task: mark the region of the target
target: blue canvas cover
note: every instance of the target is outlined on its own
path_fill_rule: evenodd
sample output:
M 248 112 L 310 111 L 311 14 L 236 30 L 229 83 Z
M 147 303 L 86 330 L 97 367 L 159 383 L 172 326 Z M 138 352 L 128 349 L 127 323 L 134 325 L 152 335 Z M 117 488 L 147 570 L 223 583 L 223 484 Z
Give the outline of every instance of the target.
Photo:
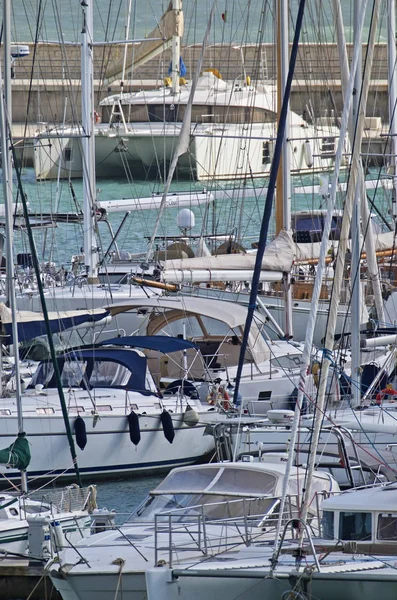
M 104 341 L 99 344 L 101 346 L 124 346 L 154 350 L 164 353 L 170 353 L 182 350 L 186 350 L 191 348 L 198 349 L 197 345 L 184 339 L 162 335 L 156 335 L 154 336 L 125 336 L 114 338 Z

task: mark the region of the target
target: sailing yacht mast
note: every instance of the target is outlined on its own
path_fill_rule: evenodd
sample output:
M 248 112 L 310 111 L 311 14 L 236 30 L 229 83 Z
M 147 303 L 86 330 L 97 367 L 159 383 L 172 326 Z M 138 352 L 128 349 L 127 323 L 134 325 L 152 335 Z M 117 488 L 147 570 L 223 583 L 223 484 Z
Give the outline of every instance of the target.
M 82 86 L 82 126 L 84 133 L 82 140 L 83 170 L 83 196 L 84 202 L 83 206 L 84 246 L 85 266 L 87 274 L 87 283 L 98 283 L 98 249 L 95 244 L 95 226 L 94 211 L 96 191 L 95 160 L 94 118 L 93 98 L 94 94 L 93 83 L 93 0 L 81 0 L 83 21 L 82 32 L 81 72 Z
M 5 80 L 8 80 L 8 84 L 3 86 L 3 81 L 0 63 L 0 85 L 2 85 L 0 103 L 0 125 L 2 133 L 1 138 L 2 169 L 3 191 L 5 206 L 5 213 L 6 229 L 5 233 L 6 241 L 7 281 L 7 293 L 12 315 L 12 331 L 14 351 L 16 388 L 16 398 L 18 422 L 18 436 L 24 436 L 22 405 L 22 389 L 19 363 L 17 315 L 16 299 L 14 281 L 13 229 L 12 200 L 12 177 L 11 156 L 9 151 L 10 135 L 10 112 L 11 104 L 7 105 L 8 95 L 11 89 L 10 48 L 6 42 L 3 47 L 4 54 Z M 4 22 L 5 40 L 10 38 L 10 0 L 4 0 Z M 21 470 L 21 492 L 27 493 L 27 480 L 26 471 Z
M 12 122 L 12 105 L 11 82 L 11 23 L 10 0 L 4 0 L 3 11 L 4 42 L 3 49 L 4 71 L 4 85 L 5 107 L 10 119 L 5 119 L 5 126 L 8 127 L 9 121 Z M 10 304 L 11 287 L 13 283 L 13 265 L 7 259 L 6 266 L 6 299 L 8 304 Z M 12 199 L 12 158 L 10 152 L 2 153 L 2 160 L 8 162 L 8 173 L 11 174 L 9 181 L 9 188 Z M 11 245 L 13 240 L 13 230 L 11 226 L 11 231 L 6 235 L 11 235 Z M 5 132 L 6 139 L 10 136 L 6 128 L 1 130 Z M 6 198 L 5 194 L 4 199 Z
M 360 319 L 362 294 L 361 291 L 361 267 L 360 263 L 361 253 L 361 237 L 360 232 L 361 222 L 360 215 L 361 203 L 365 202 L 365 198 L 361 196 L 363 187 L 362 184 L 364 175 L 360 164 L 359 166 L 359 184 L 355 191 L 351 227 L 351 241 L 352 245 L 351 272 L 352 299 L 351 304 L 351 376 L 354 383 L 352 386 L 352 406 L 359 406 L 361 399 L 360 351 L 359 336 L 361 317 Z M 359 123 L 358 119 L 360 104 L 360 93 L 356 93 L 353 97 L 352 116 L 352 130 L 351 141 L 354 146 L 354 133 Z M 362 89 L 362 45 L 360 41 L 358 45 L 359 56 L 358 61 L 358 67 L 355 73 L 355 88 L 357 91 Z M 361 0 L 354 0 L 354 38 L 358 40 Z
M 289 231 L 291 227 L 291 188 L 289 139 L 290 135 L 290 126 L 289 103 L 288 108 L 287 117 L 283 139 L 281 163 L 277 178 L 276 205 L 276 236 L 282 229 Z M 288 19 L 288 0 L 276 0 L 277 4 L 277 71 L 278 75 L 277 86 L 277 107 L 278 119 L 280 118 L 282 103 L 284 95 L 288 73 L 289 62 L 288 58 L 289 50 Z M 286 272 L 283 279 L 284 291 L 284 298 L 285 324 L 284 331 L 287 338 L 293 337 L 292 310 L 291 274 Z
M 362 164 L 359 167 L 359 181 L 358 188 L 361 194 L 361 204 L 360 208 L 361 218 L 361 228 L 365 233 L 365 244 L 367 259 L 368 279 L 371 283 L 374 295 L 376 312 L 379 321 L 384 322 L 384 308 L 375 248 L 375 244 L 374 237 L 371 225 L 371 217 L 370 212 L 366 198 L 365 183 L 365 179 Z M 341 68 L 342 93 L 343 98 L 349 77 L 349 70 L 344 29 L 341 11 L 340 0 L 333 0 L 333 8 L 337 34 L 339 57 Z M 354 126 L 353 113 L 350 120 L 349 127 L 349 137 L 352 145 L 354 138 Z M 360 89 L 361 73 L 359 78 L 356 82 L 356 89 Z M 362 5 L 358 2 L 357 11 Z M 373 57 L 368 57 L 371 61 Z M 360 97 L 356 95 L 357 100 Z
M 181 46 L 181 38 L 177 31 L 174 31 L 172 37 L 172 65 L 171 69 L 172 85 L 172 91 L 173 95 L 177 95 L 180 90 L 180 68 Z M 183 18 L 182 5 L 182 0 L 172 0 L 172 9 L 176 20 Z
M 333 287 L 330 302 L 330 310 L 323 357 L 316 407 L 316 412 L 312 440 L 312 447 L 317 449 L 325 406 L 325 399 L 327 382 L 333 346 L 337 312 L 340 300 L 340 295 L 345 263 L 345 257 L 347 249 L 353 202 L 358 182 L 359 167 L 361 159 L 361 146 L 364 123 L 364 113 L 369 84 L 369 69 L 371 60 L 367 60 L 363 78 L 363 88 L 360 95 L 360 102 L 357 117 L 357 127 L 355 143 L 353 148 L 351 172 L 349 178 L 341 229 L 339 246 L 336 261 Z M 307 479 L 301 517 L 304 522 L 307 517 L 308 508 L 311 502 L 312 482 L 316 457 L 316 451 L 310 453 Z M 368 44 L 368 56 L 371 56 L 375 42 L 375 18 L 371 22 L 371 26 Z M 367 2 L 362 0 L 359 22 L 359 32 L 362 32 L 365 11 Z M 374 0 L 374 12 L 379 9 L 379 0 Z M 356 37 L 356 44 L 361 44 L 361 35 Z
M 394 221 L 395 233 L 397 232 L 397 120 L 396 116 L 397 104 L 397 87 L 396 64 L 397 57 L 396 54 L 396 15 L 395 0 L 388 0 L 388 17 L 387 21 L 388 51 L 388 83 L 389 89 L 389 125 L 391 164 L 392 188 L 392 213 Z

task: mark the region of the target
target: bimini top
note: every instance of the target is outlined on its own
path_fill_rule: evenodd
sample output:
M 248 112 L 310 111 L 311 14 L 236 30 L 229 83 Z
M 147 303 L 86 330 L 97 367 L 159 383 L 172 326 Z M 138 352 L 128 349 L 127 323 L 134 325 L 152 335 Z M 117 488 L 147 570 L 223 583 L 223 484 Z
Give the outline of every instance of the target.
M 225 323 L 232 329 L 236 327 L 245 325 L 247 314 L 247 308 L 238 304 L 226 301 L 186 296 L 171 297 L 160 296 L 156 297 L 135 299 L 111 305 L 106 308 L 110 313 L 113 316 L 126 311 L 140 308 L 144 309 L 157 308 L 163 310 L 179 310 L 189 314 L 195 314 L 204 316 L 218 320 Z M 255 321 L 267 322 L 259 313 L 255 315 Z
M 156 393 L 155 387 L 151 388 L 147 373 L 147 358 L 140 351 L 123 348 L 86 348 L 67 352 L 57 357 L 58 365 L 61 377 L 62 386 L 68 388 L 74 387 L 87 389 L 104 388 L 119 388 L 138 392 L 145 395 Z M 32 379 L 29 388 L 34 388 L 38 383 L 45 388 L 56 388 L 57 384 L 52 361 L 42 361 Z
M 232 330 L 239 328 L 244 329 L 247 316 L 247 307 L 232 302 L 188 296 L 178 296 L 172 297 L 158 296 L 149 298 L 135 299 L 111 305 L 106 308 L 112 316 L 131 310 L 156 310 L 160 313 L 176 312 L 180 311 L 181 315 L 204 317 L 220 321 L 228 326 Z M 255 317 L 250 329 L 248 344 L 251 356 L 257 365 L 269 359 L 270 355 L 268 347 L 260 330 L 266 323 L 266 319 L 256 311 Z M 165 314 L 164 325 L 168 322 Z
M 121 346 L 135 348 L 140 348 L 158 351 L 162 353 L 171 353 L 182 350 L 186 350 L 191 348 L 198 349 L 197 345 L 184 339 L 163 335 L 156 335 L 154 336 L 123 336 L 103 341 L 97 345 L 101 347 L 106 346 Z

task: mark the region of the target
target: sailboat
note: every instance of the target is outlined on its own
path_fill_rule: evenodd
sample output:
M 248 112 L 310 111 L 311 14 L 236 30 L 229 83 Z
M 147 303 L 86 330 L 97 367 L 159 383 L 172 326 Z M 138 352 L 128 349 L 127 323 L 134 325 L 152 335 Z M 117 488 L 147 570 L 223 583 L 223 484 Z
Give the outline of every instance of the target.
M 183 34 L 183 17 L 182 0 L 172 0 L 155 30 L 147 36 L 147 40 L 134 45 L 134 67 L 142 66 L 145 62 L 172 47 L 170 75 L 165 78 L 165 85 L 159 88 L 128 93 L 122 87 L 120 93 L 105 98 L 101 103 L 102 114 L 97 116 L 94 129 L 95 141 L 95 159 L 103 177 L 125 176 L 126 170 L 140 168 L 157 169 L 159 165 L 171 163 L 184 118 L 191 106 L 188 148 L 178 158 L 178 171 L 201 181 L 262 178 L 269 174 L 276 134 L 277 116 L 275 109 L 276 87 L 272 82 L 254 82 L 246 71 L 244 60 L 233 81 L 224 81 L 221 66 L 200 71 L 196 80 L 192 73 L 188 80 L 181 52 L 181 41 Z M 76 126 L 62 126 L 40 134 L 35 139 L 35 171 L 37 179 L 81 177 L 84 169 L 79 137 L 85 130 L 84 123 L 82 129 Z M 312 125 L 291 111 L 289 146 L 292 172 L 302 174 L 326 170 L 332 167 L 338 128 L 329 124 Z M 107 77 L 114 77 L 118 74 L 115 66 L 111 64 Z M 122 79 L 126 73 L 124 64 Z
M 271 537 L 277 512 L 278 497 L 283 481 L 285 465 L 279 456 L 270 456 L 259 462 L 248 461 L 248 456 L 242 461 L 219 463 L 174 469 L 152 492 L 121 527 L 96 534 L 69 551 L 61 552 L 59 563 L 50 565 L 49 571 L 52 583 L 62 596 L 63 600 L 107 600 L 115 597 L 119 588 L 131 597 L 143 600 L 147 595 L 145 574 L 153 565 L 170 564 L 182 567 L 185 561 L 198 561 L 204 556 L 209 563 L 219 554 L 248 545 L 263 546 Z M 290 513 L 295 514 L 296 491 L 303 482 L 304 470 L 298 467 L 289 480 Z M 318 499 L 321 504 L 321 494 L 339 490 L 336 481 L 319 471 L 316 476 L 316 484 L 319 494 Z M 313 527 L 318 527 L 314 501 L 312 508 Z
M 280 528 L 275 532 L 274 551 L 255 552 L 243 550 L 237 554 L 223 556 L 225 566 L 221 566 L 220 561 L 207 565 L 202 561 L 200 565 L 193 565 L 167 573 L 154 570 L 147 575 L 148 598 L 154 597 L 154 589 L 161 589 L 161 594 L 157 593 L 156 598 L 171 599 L 175 593 L 188 595 L 192 599 L 198 597 L 198 590 L 212 590 L 214 597 L 221 598 L 236 594 L 242 598 L 260 598 L 264 595 L 300 598 L 317 597 L 326 600 L 337 597 L 348 598 L 371 597 L 375 588 L 386 596 L 392 598 L 396 575 L 394 565 L 390 568 L 390 556 L 395 557 L 395 518 L 386 495 L 395 487 L 381 487 L 375 490 L 354 492 L 331 499 L 323 517 L 325 528 L 323 534 L 330 542 L 322 543 L 322 537 L 313 539 L 306 520 L 308 508 L 312 500 L 311 479 L 315 462 L 320 429 L 324 414 L 324 398 L 328 367 L 332 361 L 330 349 L 336 312 L 336 304 L 330 317 L 331 329 L 326 338 L 324 357 L 319 386 L 319 396 L 313 431 L 313 447 L 309 459 L 309 466 L 303 499 L 301 517 L 296 525 L 300 528 L 299 541 L 293 548 L 284 542 L 289 527 L 294 525 L 293 519 L 284 526 L 280 539 Z M 303 367 L 292 431 L 294 431 L 291 441 L 293 447 L 296 437 L 296 424 L 301 412 L 306 372 Z M 346 211 L 347 216 L 341 237 L 346 242 L 350 222 L 349 207 L 352 197 L 348 195 Z M 346 560 L 339 551 L 331 558 L 332 552 L 340 543 L 344 551 L 355 556 Z M 318 277 L 316 295 L 313 299 L 313 309 L 318 301 L 322 277 Z M 386 558 L 386 544 L 381 543 L 383 536 L 391 542 L 390 555 Z M 365 2 L 360 8 L 359 31 L 362 31 Z M 306 340 L 306 347 L 311 339 L 314 322 L 312 317 Z M 375 28 L 378 4 L 375 0 L 373 26 Z M 349 81 L 349 90 L 353 91 L 353 77 Z M 370 47 L 373 42 L 374 29 L 371 29 Z M 378 413 L 379 433 L 385 421 L 380 422 Z M 325 243 L 322 252 L 322 264 L 325 257 Z M 304 7 L 304 0 L 300 4 L 299 15 Z M 284 506 L 283 499 L 280 506 L 281 515 Z M 292 465 L 291 452 L 287 462 Z M 343 251 L 340 260 L 343 266 L 344 255 Z M 357 66 L 357 49 L 354 61 Z M 396 14 L 392 11 L 394 25 Z M 387 516 L 391 522 L 382 521 Z M 353 393 L 353 403 L 357 395 Z M 333 417 L 338 418 L 336 410 Z
M 55 475 L 59 478 L 72 478 L 74 473 L 74 461 L 69 457 L 68 448 L 74 432 L 80 455 L 82 473 L 114 475 L 142 472 L 195 462 L 215 446 L 210 436 L 203 436 L 205 425 L 201 419 L 207 414 L 216 419 L 216 411 L 207 403 L 202 405 L 198 399 L 185 394 L 186 368 L 179 384 L 164 397 L 156 385 L 148 365 L 156 365 L 160 370 L 161 354 L 194 350 L 195 346 L 185 341 L 171 338 L 154 340 L 123 337 L 115 338 L 103 345 L 92 343 L 85 347 L 65 350 L 58 356 L 52 347 L 50 356 L 42 361 L 24 393 L 23 412 L 27 429 L 32 439 L 33 456 L 30 473 L 35 477 L 48 478 Z M 85 140 L 88 173 L 85 179 L 84 246 L 87 271 L 86 303 L 98 285 L 97 254 L 93 239 L 94 219 L 91 208 L 94 168 L 90 146 L 93 142 L 92 136 Z M 16 398 L 7 395 L 0 400 L 3 419 L 0 428 L 0 439 L 9 446 L 12 442 L 11 435 L 17 425 Z M 38 290 L 37 302 L 41 302 L 49 340 L 50 321 L 31 228 L 27 227 Z M 92 49 L 87 37 L 92 31 L 93 8 L 91 3 L 83 2 L 83 56 L 87 57 Z M 26 339 L 42 332 L 40 315 L 36 315 L 27 332 L 27 320 L 23 321 Z M 8 322 L 7 341 L 15 346 L 18 335 L 17 318 L 12 318 L 12 336 Z M 69 289 L 69 298 L 62 289 L 59 297 L 70 304 L 81 302 L 84 295 L 75 298 Z M 20 177 L 18 181 L 27 226 L 30 222 Z M 89 99 L 84 109 L 88 132 L 92 118 Z M 11 479 L 20 478 L 17 469 L 10 469 L 7 476 Z M 76 326 L 79 316 L 75 313 L 70 316 L 69 326 Z M 105 291 L 99 287 L 97 298 L 105 298 Z M 47 294 L 56 306 L 56 289 L 53 295 Z M 12 229 L 6 240 L 11 246 Z M 64 420 L 71 431 L 65 433 Z M 89 70 L 90 60 L 84 67 Z M 61 323 L 58 312 L 56 322 Z M 121 299 L 131 297 L 126 293 Z M 103 310 L 97 316 L 105 316 Z

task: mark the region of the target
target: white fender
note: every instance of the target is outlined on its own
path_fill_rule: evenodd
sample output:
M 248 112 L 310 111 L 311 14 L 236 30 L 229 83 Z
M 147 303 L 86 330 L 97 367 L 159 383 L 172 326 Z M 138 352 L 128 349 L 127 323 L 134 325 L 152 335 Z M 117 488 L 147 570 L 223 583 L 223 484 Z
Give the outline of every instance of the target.
M 55 544 L 56 548 L 60 550 L 68 545 L 67 544 L 66 539 L 61 525 L 59 521 L 55 520 L 51 522 L 51 530 Z
M 310 168 L 313 166 L 313 154 L 310 142 L 311 141 L 307 140 L 304 143 L 304 148 L 303 153 L 304 151 L 304 157 L 307 167 Z

